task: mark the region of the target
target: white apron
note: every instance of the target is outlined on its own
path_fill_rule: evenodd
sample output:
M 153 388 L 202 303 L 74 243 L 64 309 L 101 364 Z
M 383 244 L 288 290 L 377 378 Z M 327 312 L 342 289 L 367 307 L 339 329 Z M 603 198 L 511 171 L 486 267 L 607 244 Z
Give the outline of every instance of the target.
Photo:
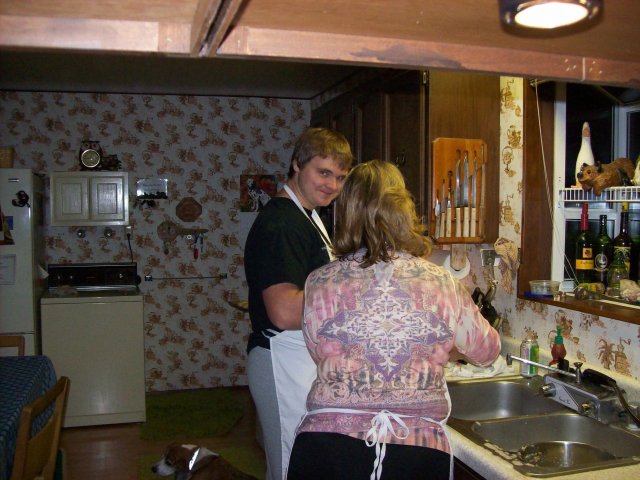
M 366 436 L 365 443 L 368 447 L 375 447 L 376 453 L 372 472 L 369 480 L 380 480 L 386 451 L 386 443 L 382 443 L 389 433 L 397 438 L 402 439 L 407 438 L 409 432 L 406 425 L 401 418 L 409 418 L 409 415 L 396 414 L 387 410 L 382 410 L 376 414 L 371 412 L 356 409 L 344 408 L 322 408 L 305 413 L 309 415 L 321 413 L 338 413 L 368 415 L 372 416 L 371 427 Z M 453 480 L 453 472 L 454 462 L 450 436 L 447 430 L 446 423 L 451 411 L 451 403 L 450 396 L 447 389 L 445 395 L 447 401 L 448 407 L 447 415 L 441 422 L 430 418 L 421 416 L 420 418 L 428 422 L 436 424 L 441 427 L 449 444 L 450 456 L 449 480 Z M 394 427 L 394 423 L 398 425 L 398 431 Z
M 270 339 L 270 345 L 281 427 L 282 457 L 282 465 L 283 479 L 285 479 L 296 430 L 306 412 L 306 400 L 312 384 L 317 374 L 317 368 L 309 354 L 301 330 L 295 331 L 283 331 Z
M 312 384 L 316 377 L 317 371 L 316 365 L 309 354 L 301 330 L 287 330 L 270 337 L 270 346 L 274 377 L 280 417 L 282 452 L 282 465 L 283 479 L 286 479 L 288 465 L 296 431 L 306 412 L 306 400 Z M 316 210 L 312 210 L 312 218 L 309 218 L 296 195 L 286 184 L 284 188 L 289 196 L 319 232 L 327 248 L 330 260 L 334 260 L 327 232 Z

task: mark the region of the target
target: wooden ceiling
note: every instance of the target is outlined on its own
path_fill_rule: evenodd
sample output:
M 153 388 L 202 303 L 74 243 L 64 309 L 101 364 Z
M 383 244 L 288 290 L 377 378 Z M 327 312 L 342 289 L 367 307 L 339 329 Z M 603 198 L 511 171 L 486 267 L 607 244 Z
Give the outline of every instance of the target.
M 499 23 L 497 0 L 341 0 L 107 0 L 96 2 L 78 0 L 1 0 L 0 5 L 0 51 L 111 52 L 168 58 L 246 59 L 285 62 L 302 62 L 306 64 L 454 70 L 624 86 L 640 88 L 640 51 L 638 47 L 640 11 L 640 0 L 606 0 L 602 14 L 587 28 L 577 28 L 556 32 L 539 32 L 508 30 Z

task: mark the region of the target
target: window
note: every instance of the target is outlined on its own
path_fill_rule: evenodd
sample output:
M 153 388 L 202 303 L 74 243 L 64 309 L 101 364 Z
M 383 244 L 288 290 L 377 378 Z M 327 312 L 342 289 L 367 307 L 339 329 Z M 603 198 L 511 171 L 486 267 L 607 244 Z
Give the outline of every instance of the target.
M 556 90 L 555 116 L 556 140 L 554 155 L 554 172 L 564 172 L 564 176 L 558 175 L 555 180 L 553 253 L 551 271 L 552 279 L 563 279 L 563 290 L 571 290 L 574 286 L 572 270 L 575 260 L 574 244 L 579 231 L 581 202 L 589 202 L 589 225 L 592 232 L 598 232 L 600 214 L 607 214 L 608 234 L 613 239 L 619 232 L 620 211 L 624 201 L 629 201 L 630 221 L 630 235 L 640 248 L 640 186 L 606 192 L 599 197 L 579 189 L 567 190 L 575 184 L 575 162 L 581 143 L 582 124 L 588 121 L 591 131 L 591 143 L 595 159 L 607 164 L 617 157 L 626 157 L 635 160 L 640 153 L 640 102 L 636 101 L 630 105 L 626 105 L 615 95 L 635 99 L 640 96 L 638 91 L 627 89 L 611 89 L 589 85 L 557 84 Z

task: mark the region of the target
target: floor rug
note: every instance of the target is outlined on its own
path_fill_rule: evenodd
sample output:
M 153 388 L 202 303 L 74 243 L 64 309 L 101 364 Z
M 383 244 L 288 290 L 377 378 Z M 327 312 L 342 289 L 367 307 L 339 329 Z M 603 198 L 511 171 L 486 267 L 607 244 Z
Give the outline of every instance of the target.
M 165 440 L 178 441 L 183 439 L 222 436 L 228 433 L 241 418 L 244 411 L 243 407 L 229 390 L 220 388 L 146 394 L 146 422 L 142 424 L 141 435 L 142 440 Z
M 263 459 L 256 459 L 254 453 L 249 448 L 239 447 L 222 448 L 216 452 L 237 468 L 260 479 L 264 479 L 265 475 L 265 464 Z M 151 472 L 151 467 L 159 461 L 159 455 L 155 454 L 147 454 L 140 457 L 138 463 L 138 480 L 159 480 L 162 478 Z

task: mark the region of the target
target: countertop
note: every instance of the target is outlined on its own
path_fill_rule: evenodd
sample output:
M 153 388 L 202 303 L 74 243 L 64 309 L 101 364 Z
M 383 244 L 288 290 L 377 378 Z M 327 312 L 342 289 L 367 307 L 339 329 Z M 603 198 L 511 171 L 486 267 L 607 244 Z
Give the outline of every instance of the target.
M 511 464 L 485 448 L 478 445 L 461 434 L 451 427 L 447 426 L 451 441 L 452 451 L 456 457 L 474 471 L 488 480 L 530 480 L 534 477 L 524 475 L 515 470 Z M 628 480 L 634 478 L 640 478 L 640 464 L 628 466 L 596 470 L 567 475 L 561 475 L 545 478 L 555 478 L 563 480 Z M 628 377 L 621 377 L 607 371 L 627 392 L 627 398 L 631 400 L 640 400 L 640 383 Z M 503 355 L 510 352 L 517 356 L 520 344 L 503 338 Z M 540 351 L 541 363 L 549 362 L 548 352 Z M 447 381 L 464 380 L 463 378 L 447 378 Z M 598 370 L 597 366 L 586 365 L 582 368 L 591 368 Z M 513 375 L 512 369 L 500 375 Z
M 484 448 L 479 446 L 459 433 L 455 429 L 448 427 L 454 456 L 487 480 L 530 480 L 535 477 L 526 476 L 516 471 L 511 464 Z M 565 480 L 627 480 L 640 477 L 640 464 L 628 466 L 584 472 L 545 478 L 555 478 Z

